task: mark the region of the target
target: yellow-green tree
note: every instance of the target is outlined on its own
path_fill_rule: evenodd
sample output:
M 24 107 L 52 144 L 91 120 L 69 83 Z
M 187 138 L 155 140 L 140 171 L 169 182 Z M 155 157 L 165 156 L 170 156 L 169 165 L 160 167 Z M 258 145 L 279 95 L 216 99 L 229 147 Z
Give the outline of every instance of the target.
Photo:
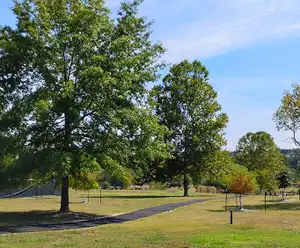
M 281 104 L 274 115 L 274 120 L 276 124 L 277 129 L 291 132 L 292 134 L 291 138 L 295 145 L 299 146 L 300 148 L 300 141 L 298 137 L 297 139 L 297 134 L 300 128 L 300 85 L 296 84 L 292 84 L 292 91 L 285 91 L 281 101 Z

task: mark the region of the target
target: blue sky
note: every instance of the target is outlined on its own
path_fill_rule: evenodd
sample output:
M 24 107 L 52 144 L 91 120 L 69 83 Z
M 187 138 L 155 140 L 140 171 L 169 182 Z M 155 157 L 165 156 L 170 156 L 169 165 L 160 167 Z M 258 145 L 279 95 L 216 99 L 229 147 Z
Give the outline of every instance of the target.
M 272 134 L 278 146 L 285 148 L 293 148 L 289 133 L 277 132 L 275 125 L 272 120 L 272 116 L 279 104 L 284 90 L 290 88 L 292 83 L 300 83 L 300 0 L 294 0 L 155 0 L 145 0 L 140 9 L 140 13 L 147 16 L 149 20 L 154 20 L 152 40 L 157 41 L 162 41 L 167 50 L 163 59 L 171 63 L 177 63 L 184 59 L 197 59 L 202 61 L 210 71 L 211 82 L 219 94 L 219 100 L 225 112 L 229 115 L 230 121 L 226 133 L 228 143 L 227 148 L 233 151 L 239 138 L 247 132 L 265 131 Z M 12 4 L 12 0 L 1 0 L 0 13 L 0 25 L 14 25 L 15 20 L 9 8 Z M 119 4 L 120 0 L 107 0 L 109 8 L 116 9 Z

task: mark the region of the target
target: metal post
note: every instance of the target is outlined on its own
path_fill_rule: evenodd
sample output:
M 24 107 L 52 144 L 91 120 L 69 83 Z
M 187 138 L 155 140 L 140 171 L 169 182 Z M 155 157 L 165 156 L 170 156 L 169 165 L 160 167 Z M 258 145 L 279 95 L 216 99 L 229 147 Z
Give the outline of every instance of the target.
M 102 187 L 100 185 L 99 198 L 99 202 L 102 203 Z
M 231 209 L 230 214 L 230 224 L 233 224 L 233 211 Z
M 88 189 L 88 202 L 89 204 L 90 196 L 90 191 Z
M 267 192 L 265 192 L 265 212 L 267 209 Z
M 225 211 L 227 211 L 227 208 L 228 196 L 227 197 L 228 192 L 226 188 L 225 195 L 226 193 L 225 206 Z

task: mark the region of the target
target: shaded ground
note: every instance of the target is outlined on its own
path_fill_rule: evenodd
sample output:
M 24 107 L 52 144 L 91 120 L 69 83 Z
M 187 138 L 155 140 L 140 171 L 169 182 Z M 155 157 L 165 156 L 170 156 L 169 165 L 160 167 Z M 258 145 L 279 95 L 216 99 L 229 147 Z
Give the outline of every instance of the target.
M 80 212 L 70 212 L 66 214 L 62 214 L 56 211 L 29 211 L 27 212 L 0 212 L 0 226 L 17 226 L 24 225 L 24 223 L 30 225 L 38 223 L 42 224 L 63 223 L 64 222 L 80 220 L 90 220 L 101 216 L 93 214 L 89 214 Z
M 113 217 L 105 217 L 101 218 L 101 217 L 91 220 L 87 220 L 75 222 L 66 222 L 59 224 L 43 224 L 35 225 L 13 226 L 4 226 L 0 227 L 0 234 L 15 233 L 30 232 L 45 231 L 62 230 L 84 228 L 88 228 L 106 224 L 118 224 L 139 219 L 155 215 L 164 212 L 172 210 L 176 208 L 206 201 L 210 199 L 199 199 L 197 200 L 192 200 L 183 202 L 171 203 L 139 210 Z M 37 216 L 40 217 L 38 213 Z
M 299 211 L 300 209 L 300 207 L 299 202 L 276 202 L 278 203 L 271 202 L 267 202 L 267 210 L 270 210 L 275 211 L 273 210 L 282 211 Z M 244 205 L 245 210 L 246 209 L 257 210 L 264 210 L 265 208 L 265 206 L 263 202 L 262 204 L 252 205 Z
M 183 198 L 183 196 L 179 195 L 175 196 L 169 195 L 170 196 L 164 195 L 110 195 L 106 196 L 102 196 L 102 199 L 152 199 L 177 198 Z M 210 198 L 217 197 L 213 194 L 209 195 L 197 195 L 197 197 L 212 197 Z M 89 198 L 95 198 L 99 199 L 99 197 L 97 196 L 92 196 Z
M 108 195 L 100 197 L 103 199 L 136 199 L 151 199 L 168 198 L 182 198 L 182 196 L 177 195 L 179 196 L 156 195 Z M 99 199 L 99 196 L 90 196 L 90 198 L 95 198 Z

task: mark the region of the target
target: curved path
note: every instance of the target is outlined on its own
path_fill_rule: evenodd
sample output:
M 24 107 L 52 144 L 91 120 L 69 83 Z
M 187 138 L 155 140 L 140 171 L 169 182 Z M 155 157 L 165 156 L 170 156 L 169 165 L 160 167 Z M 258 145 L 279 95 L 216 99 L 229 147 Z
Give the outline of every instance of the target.
M 56 224 L 39 224 L 35 225 L 13 226 L 6 226 L 0 227 L 0 234 L 2 234 L 32 232 L 46 231 L 63 230 L 95 227 L 99 225 L 112 224 L 118 224 L 139 219 L 155 215 L 160 213 L 165 212 L 181 207 L 193 204 L 207 201 L 212 199 L 200 199 L 196 200 L 191 200 L 182 202 L 172 203 L 156 206 L 144 209 L 138 210 L 128 213 L 115 216 L 101 217 L 90 220 L 79 221 L 73 222 L 68 222 Z

